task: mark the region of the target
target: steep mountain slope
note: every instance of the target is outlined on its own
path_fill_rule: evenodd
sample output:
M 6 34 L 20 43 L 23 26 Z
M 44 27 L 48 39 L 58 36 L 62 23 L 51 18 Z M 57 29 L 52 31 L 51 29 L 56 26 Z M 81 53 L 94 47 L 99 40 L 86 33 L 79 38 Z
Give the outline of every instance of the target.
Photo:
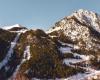
M 77 45 L 77 47 L 81 48 L 79 49 L 84 49 L 86 51 L 90 51 L 94 50 L 93 51 L 92 53 L 96 53 L 100 51 L 100 46 L 99 48 L 100 42 L 100 36 L 99 38 L 100 34 L 99 32 L 100 26 L 99 27 L 100 20 L 99 16 L 95 13 L 84 10 L 80 10 L 74 13 L 70 16 L 66 17 L 60 21 L 59 21 L 55 24 L 54 28 L 48 31 L 47 33 L 48 33 L 52 36 L 56 36 L 63 40 L 62 41 L 66 42 L 67 40 Z M 63 35 L 64 39 L 62 39 L 62 37 Z
M 68 66 L 70 62 L 71 63 L 72 63 L 76 65 L 80 66 L 80 62 L 81 63 L 81 67 L 85 65 L 82 64 L 87 64 L 88 62 L 88 67 L 84 66 L 87 67 L 85 68 L 92 67 L 96 69 L 100 69 L 100 61 L 99 63 L 100 59 L 100 18 L 98 14 L 96 13 L 94 13 L 90 11 L 79 9 L 81 10 L 79 10 L 75 12 L 70 16 L 64 18 L 57 22 L 50 30 L 46 32 L 51 38 L 57 41 L 62 45 L 58 47 L 60 48 L 59 49 L 63 54 L 64 52 L 64 59 L 65 57 L 64 61 Z M 73 56 L 79 58 L 78 60 L 74 59 L 73 60 Z M 80 57 L 81 59 L 79 62 Z M 70 58 L 68 57 L 69 55 L 70 57 Z
M 41 79 L 45 80 L 50 79 L 58 79 L 77 80 L 86 80 L 91 79 L 89 80 L 95 79 L 99 80 L 100 72 L 100 36 L 100 18 L 98 14 L 90 11 L 80 9 L 72 14 L 71 16 L 66 17 L 55 23 L 55 25 L 49 31 L 45 32 L 44 31 L 39 29 L 35 30 L 30 30 L 18 24 L 5 29 L 0 29 L 0 55 L 1 53 L 0 60 L 0 80 L 8 80 L 6 79 L 13 80 L 32 80 Z
M 12 41 L 16 34 L 17 33 L 13 33 L 13 34 L 8 31 L 1 29 L 0 30 L 0 55 L 1 53 L 0 59 L 0 63 L 1 61 L 5 56 L 6 55 L 8 50 L 10 46 L 11 41 Z

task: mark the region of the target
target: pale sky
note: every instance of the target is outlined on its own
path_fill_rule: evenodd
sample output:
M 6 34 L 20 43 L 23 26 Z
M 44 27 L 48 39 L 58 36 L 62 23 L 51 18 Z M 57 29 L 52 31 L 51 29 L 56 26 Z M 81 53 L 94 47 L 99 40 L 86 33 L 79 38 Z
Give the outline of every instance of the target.
M 28 26 L 26 27 L 35 29 L 38 28 L 46 30 L 50 28 L 55 22 L 61 19 L 65 16 L 71 15 L 70 14 L 74 11 L 75 11 L 79 9 L 85 9 L 90 10 L 96 12 L 100 14 L 100 0 L 0 0 L 0 27 L 4 26 L 5 25 L 10 25 L 17 24 L 17 23 L 22 25 L 24 26 Z

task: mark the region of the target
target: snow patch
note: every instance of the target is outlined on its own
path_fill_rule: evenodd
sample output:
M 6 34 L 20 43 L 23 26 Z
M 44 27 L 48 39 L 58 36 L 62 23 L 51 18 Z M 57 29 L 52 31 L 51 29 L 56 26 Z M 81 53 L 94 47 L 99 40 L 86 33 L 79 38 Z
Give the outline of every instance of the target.
M 30 46 L 26 46 L 26 48 L 24 52 L 24 56 L 23 56 L 25 60 L 29 60 L 31 57 L 30 50 Z
M 84 73 L 78 73 L 78 74 L 71 76 L 65 80 L 84 80 L 83 77 L 84 77 L 88 74 Z
M 59 40 L 57 41 L 63 45 L 63 46 L 66 45 L 70 47 L 73 47 L 74 45 L 69 43 L 65 43 Z
M 25 29 L 22 29 L 18 31 L 9 31 L 11 32 L 20 33 L 24 33 L 29 30 Z
M 15 27 L 21 27 L 21 25 L 17 24 L 10 26 L 4 26 L 3 29 L 7 30 L 12 28 Z
M 48 30 L 50 31 L 46 31 L 47 34 L 52 32 L 57 31 L 63 29 L 60 27 L 56 27 L 53 29 Z
M 17 67 L 15 71 L 9 80 L 11 79 L 15 80 L 17 74 L 19 70 L 21 65 L 27 60 L 30 60 L 31 56 L 30 51 L 30 46 L 26 46 L 23 56 L 23 58 L 21 62 Z
M 52 36 L 50 35 L 51 38 L 55 38 L 59 36 Z
M 72 53 L 71 49 L 73 48 L 67 47 L 60 47 L 59 50 L 63 53 Z
M 95 56 L 89 55 L 83 55 L 75 53 L 73 53 L 74 57 L 78 56 L 82 59 L 88 61 L 89 60 L 93 57 Z
M 10 49 L 9 49 L 7 54 L 5 58 L 4 58 L 2 62 L 0 62 L 0 69 L 7 64 L 13 53 L 13 50 L 16 45 L 17 42 L 21 33 L 18 33 L 13 42 L 11 42 L 11 44 Z
M 68 58 L 70 59 L 64 59 L 63 62 L 64 63 L 69 66 L 71 65 L 69 64 L 73 64 L 85 61 L 81 59 L 74 59 Z

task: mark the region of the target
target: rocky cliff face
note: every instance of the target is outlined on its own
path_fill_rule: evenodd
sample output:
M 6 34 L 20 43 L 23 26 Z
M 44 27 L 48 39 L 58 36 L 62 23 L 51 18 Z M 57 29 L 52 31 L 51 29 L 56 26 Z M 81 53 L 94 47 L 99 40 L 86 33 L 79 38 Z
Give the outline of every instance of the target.
M 99 48 L 100 44 L 99 42 L 100 38 L 100 19 L 99 15 L 95 14 L 97 13 L 90 12 L 86 10 L 81 10 L 77 11 L 70 16 L 66 17 L 63 19 L 57 22 L 54 27 L 47 32 L 48 33 L 52 36 L 62 37 L 63 34 L 64 38 L 67 37 L 65 38 L 77 45 L 78 48 L 79 46 L 79 49 L 83 49 L 87 51 L 92 51 L 92 49 L 94 53 L 96 53 L 100 51 L 100 46 Z M 67 41 L 66 39 L 65 42 Z
M 12 27 L 3 29 L 0 29 L 0 55 L 1 53 L 0 60 L 0 80 L 4 80 L 8 79 L 11 80 L 35 80 L 36 78 L 41 79 L 63 79 L 65 78 L 69 80 L 78 80 L 74 78 L 76 75 L 78 79 L 82 79 L 85 80 L 89 78 L 93 78 L 99 74 L 100 64 L 100 19 L 99 15 L 93 12 L 85 10 L 80 9 L 72 14 L 71 16 L 66 17 L 55 23 L 55 24 L 49 31 L 45 32 L 44 31 L 39 29 L 35 30 L 30 30 L 20 25 L 16 25 Z

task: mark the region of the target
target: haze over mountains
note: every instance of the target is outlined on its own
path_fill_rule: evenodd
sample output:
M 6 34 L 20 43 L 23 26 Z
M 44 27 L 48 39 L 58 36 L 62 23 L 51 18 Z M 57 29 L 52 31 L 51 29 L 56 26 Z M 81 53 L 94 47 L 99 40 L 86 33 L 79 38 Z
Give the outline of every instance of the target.
M 11 26 L 7 26 L 1 29 L 0 30 L 0 76 L 0 80 L 7 80 L 5 79 L 14 80 L 24 80 L 47 79 L 58 79 L 77 80 L 90 80 L 94 79 L 99 80 L 100 78 L 100 15 L 91 11 L 81 9 L 77 11 L 76 11 L 69 16 L 66 17 L 55 23 L 55 24 L 52 28 L 45 32 L 42 30 L 38 29 L 34 30 L 32 29 L 28 29 L 18 24 Z

